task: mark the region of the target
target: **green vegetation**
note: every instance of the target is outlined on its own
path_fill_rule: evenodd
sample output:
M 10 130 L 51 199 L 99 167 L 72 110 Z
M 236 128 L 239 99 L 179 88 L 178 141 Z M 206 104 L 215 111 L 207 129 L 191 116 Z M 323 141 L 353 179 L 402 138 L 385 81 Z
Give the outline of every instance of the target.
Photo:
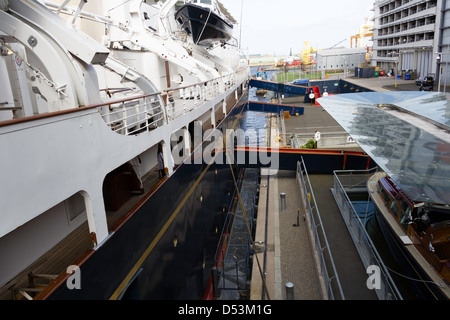
M 310 139 L 306 144 L 302 146 L 302 148 L 307 149 L 314 149 L 315 147 L 315 141 L 312 139 Z
M 281 72 L 276 74 L 277 78 L 276 81 L 279 82 L 285 83 L 287 82 L 291 82 L 297 79 L 316 79 L 321 77 L 321 73 L 320 72 L 316 72 L 304 73 L 300 74 L 300 72 L 296 71 L 292 71 L 287 73 Z
M 276 74 L 277 79 L 272 81 L 274 81 L 282 83 L 286 83 L 291 82 L 297 79 L 321 79 L 322 77 L 322 72 L 318 72 L 314 71 L 305 73 L 301 73 L 301 75 L 299 71 L 290 71 L 286 73 L 284 72 L 280 72 Z M 332 75 L 331 74 L 343 73 L 343 71 L 341 70 L 335 70 L 331 71 L 327 71 L 326 74 Z

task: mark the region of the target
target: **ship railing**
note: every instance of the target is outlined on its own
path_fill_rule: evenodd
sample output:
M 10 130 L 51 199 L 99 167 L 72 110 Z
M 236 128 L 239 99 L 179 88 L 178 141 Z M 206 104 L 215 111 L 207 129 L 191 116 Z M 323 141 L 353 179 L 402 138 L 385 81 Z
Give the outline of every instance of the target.
M 367 231 L 364 223 L 359 216 L 348 196 L 348 192 L 360 192 L 363 190 L 368 191 L 366 186 L 368 179 L 377 171 L 377 167 L 369 170 L 340 170 L 334 171 L 334 185 L 332 191 L 344 221 L 354 242 L 363 264 L 368 273 L 368 282 L 372 283 L 370 288 L 375 290 L 379 300 L 402 300 L 401 294 L 398 290 L 388 270 L 383 262 Z M 369 278 L 372 274 L 374 278 Z
M 136 96 L 102 103 L 97 105 L 104 120 L 111 129 L 119 134 L 128 135 L 136 135 L 143 131 L 148 131 L 153 130 L 168 123 L 178 118 L 191 111 L 203 106 L 205 102 L 210 101 L 234 87 L 235 85 L 244 81 L 247 74 L 245 68 L 241 68 L 238 72 L 222 76 L 218 78 L 199 83 L 155 93 Z
M 164 125 L 164 112 L 158 97 L 159 92 L 151 95 L 144 95 L 123 99 L 119 101 L 114 101 L 104 104 L 100 108 L 102 116 L 107 125 L 115 132 L 125 135 L 135 135 L 143 131 L 156 129 L 159 126 Z
M 341 148 L 352 147 L 356 144 L 349 135 L 344 131 L 335 131 L 331 132 L 321 132 L 321 137 L 317 144 L 318 148 L 324 148 L 322 149 L 339 147 Z M 306 132 L 307 133 L 287 133 L 288 136 L 290 136 L 291 144 L 294 148 L 300 148 L 308 143 L 313 138 L 314 134 Z
M 210 80 L 182 87 L 172 89 L 168 89 L 162 93 L 167 102 L 166 109 L 168 120 L 173 120 L 205 104 L 205 102 L 210 101 L 229 90 L 237 84 L 243 82 L 247 76 L 246 69 L 242 68 L 235 73 L 229 74 Z
M 171 89 L 164 92 L 156 92 L 149 94 L 138 94 L 134 91 L 129 89 L 116 89 L 112 90 L 108 89 L 102 90 L 102 94 L 107 94 L 110 100 L 103 102 L 81 107 L 64 110 L 15 119 L 0 121 L 0 126 L 8 126 L 18 123 L 31 121 L 35 119 L 40 119 L 53 117 L 71 113 L 97 109 L 102 118 L 112 130 L 120 134 L 127 135 L 136 135 L 143 131 L 148 131 L 156 129 L 181 116 L 187 112 L 203 106 L 205 102 L 211 100 L 224 93 L 238 84 L 243 83 L 248 77 L 248 68 L 242 68 L 235 73 L 227 75 L 214 79 L 180 88 Z M 113 99 L 113 95 L 118 93 L 122 94 L 122 98 Z
M 302 144 L 300 144 L 299 140 L 297 136 L 298 135 L 293 135 L 291 139 L 291 144 L 292 148 L 300 149 L 302 146 Z
M 319 277 L 323 282 L 323 286 L 325 291 L 323 294 L 325 299 L 333 300 L 338 299 L 345 300 L 344 294 L 342 288 L 327 239 L 314 194 L 303 157 L 297 163 L 296 179 L 302 196 L 302 201 L 305 205 L 305 219 L 311 229 L 312 239 L 311 239 L 318 266 Z

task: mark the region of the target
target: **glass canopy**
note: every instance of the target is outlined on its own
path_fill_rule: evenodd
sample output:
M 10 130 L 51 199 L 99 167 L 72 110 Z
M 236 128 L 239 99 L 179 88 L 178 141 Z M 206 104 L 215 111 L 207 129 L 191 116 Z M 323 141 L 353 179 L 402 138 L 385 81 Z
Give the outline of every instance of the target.
M 450 109 L 449 96 L 442 93 L 412 91 L 410 92 L 375 92 L 334 95 L 318 99 L 323 108 L 339 123 L 377 164 L 415 201 L 420 202 L 424 201 L 436 204 L 450 204 Z

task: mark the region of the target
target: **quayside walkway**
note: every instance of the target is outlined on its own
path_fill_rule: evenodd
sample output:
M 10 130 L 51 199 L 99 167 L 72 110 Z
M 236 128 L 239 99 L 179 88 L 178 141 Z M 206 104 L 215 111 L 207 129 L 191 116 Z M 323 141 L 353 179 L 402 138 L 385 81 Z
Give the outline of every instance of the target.
M 331 190 L 333 183 L 333 174 L 310 174 L 305 193 L 310 200 L 312 195 L 316 201 L 321 221 L 308 221 L 306 198 L 301 194 L 296 167 L 291 170 L 280 170 L 276 174 L 266 175 L 269 169 L 261 169 L 261 177 L 255 237 L 255 255 L 253 259 L 250 299 L 255 300 L 370 300 L 378 299 L 375 292 L 367 288 L 366 283 L 368 276 L 336 203 Z M 289 104 L 302 106 L 306 109 L 304 115 L 291 117 L 285 121 L 287 135 L 294 132 L 313 136 L 316 129 L 322 132 L 333 131 L 344 131 L 331 116 L 319 106 L 301 103 L 290 97 Z M 312 229 L 318 229 L 321 244 L 315 243 Z M 280 139 L 272 136 L 271 145 L 276 145 Z M 322 258 L 319 256 L 321 251 L 327 251 Z M 327 265 L 329 270 L 324 274 L 324 265 Z
M 262 176 L 261 180 L 255 240 L 257 256 L 266 276 L 264 286 L 257 263 L 253 262 L 253 267 L 250 300 L 284 300 L 289 299 L 287 285 L 293 284 L 293 300 L 328 300 L 326 284 L 327 280 L 319 273 L 317 251 L 321 249 L 315 247 L 311 240 L 313 236 L 306 218 L 305 204 L 302 200 L 295 171 L 283 170 L 272 176 Z M 367 275 L 354 244 L 349 234 L 330 190 L 333 185 L 333 175 L 310 175 L 312 186 L 332 257 L 343 293 L 343 297 L 339 296 L 339 288 L 333 288 L 336 293 L 333 299 L 360 300 L 377 300 L 375 292 L 368 289 L 366 285 Z M 286 209 L 282 210 L 281 193 L 285 193 Z M 264 247 L 268 249 L 264 255 Z
M 296 183 L 294 171 L 283 171 L 276 175 L 263 177 L 261 181 L 258 211 L 258 219 L 255 238 L 257 256 L 263 268 L 262 272 L 265 276 L 265 285 L 262 280 L 256 263 L 253 264 L 253 275 L 251 285 L 251 300 L 286 300 L 285 284 L 289 282 L 293 284 L 294 290 L 294 298 L 301 300 L 322 300 L 324 288 L 321 287 L 321 282 L 318 274 L 308 233 L 308 229 L 302 213 L 301 218 L 298 209 L 303 206 Z M 286 210 L 280 210 L 280 190 L 284 190 L 286 194 Z

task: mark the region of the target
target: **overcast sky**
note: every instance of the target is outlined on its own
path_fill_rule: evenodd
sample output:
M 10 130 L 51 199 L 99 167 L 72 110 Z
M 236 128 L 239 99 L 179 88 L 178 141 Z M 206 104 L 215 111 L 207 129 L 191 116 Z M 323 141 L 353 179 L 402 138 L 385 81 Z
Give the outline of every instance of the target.
M 301 0 L 219 0 L 230 12 L 236 20 L 240 22 L 242 13 L 242 48 L 247 50 L 251 54 L 289 55 L 291 47 L 294 54 L 300 53 L 304 46 L 304 41 L 309 41 L 309 45 L 316 49 L 325 49 L 331 47 L 345 39 L 339 46 L 350 47 L 350 36 L 357 34 L 361 25 L 365 23 L 365 19 L 374 17 L 372 9 L 374 0 L 315 0 L 309 1 Z M 239 29 L 235 35 L 239 38 Z

